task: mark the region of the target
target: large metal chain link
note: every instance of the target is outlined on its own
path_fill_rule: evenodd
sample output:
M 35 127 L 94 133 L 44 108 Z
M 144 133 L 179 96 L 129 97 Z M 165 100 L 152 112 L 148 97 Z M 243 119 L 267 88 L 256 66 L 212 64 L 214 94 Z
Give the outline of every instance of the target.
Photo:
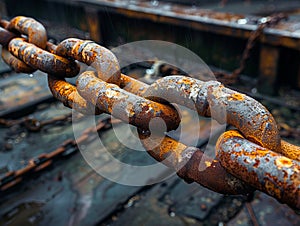
M 137 127 L 140 138 L 145 148 L 151 156 L 176 170 L 178 175 L 188 182 L 196 182 L 214 191 L 226 194 L 249 194 L 255 189 L 263 191 L 295 209 L 300 209 L 300 148 L 281 140 L 274 118 L 265 107 L 255 100 L 245 95 L 224 87 L 221 83 L 214 81 L 203 82 L 189 77 L 181 76 L 169 76 L 158 80 L 150 86 L 121 73 L 117 59 L 111 51 L 91 41 L 85 41 L 73 38 L 64 40 L 57 46 L 43 41 L 43 45 L 37 44 L 34 37 L 41 37 L 45 41 L 45 34 L 35 20 L 22 17 L 17 17 L 8 22 L 1 19 L 0 43 L 4 48 L 4 60 L 17 71 L 28 73 L 20 64 L 19 60 L 33 71 L 37 69 L 48 73 L 48 83 L 53 96 L 68 106 L 84 114 L 94 114 L 107 113 Z M 185 105 L 189 100 L 192 104 L 186 106 L 191 108 L 195 107 L 199 115 L 210 117 L 222 123 L 227 123 L 236 127 L 238 131 L 229 131 L 220 136 L 216 146 L 217 159 L 212 159 L 196 147 L 189 147 L 158 131 L 150 131 L 149 124 L 151 120 L 158 117 L 164 120 L 168 131 L 176 129 L 180 124 L 180 116 L 174 107 L 164 100 Z M 75 60 L 91 65 L 94 69 L 84 72 L 78 77 L 76 87 L 65 81 L 64 77 L 76 76 L 79 70 Z M 199 164 L 203 158 L 208 159 L 205 171 L 199 171 Z M 14 58 L 7 57 L 5 50 L 7 48 Z M 40 28 L 32 32 L 28 32 L 35 27 Z M 27 36 L 27 38 L 21 37 L 19 33 Z M 224 119 L 224 113 L 228 116 Z

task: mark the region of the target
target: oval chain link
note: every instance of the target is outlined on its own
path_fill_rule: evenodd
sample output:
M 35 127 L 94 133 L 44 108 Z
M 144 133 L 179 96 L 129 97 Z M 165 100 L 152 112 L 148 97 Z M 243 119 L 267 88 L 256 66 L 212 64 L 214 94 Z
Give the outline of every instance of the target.
M 20 16 L 16 16 L 18 17 L 13 18 L 9 23 L 4 21 L 5 22 L 1 23 L 4 27 L 6 29 L 17 32 L 18 34 L 22 34 L 27 35 L 29 40 L 34 44 L 39 47 L 44 48 L 46 47 L 47 39 L 47 35 L 44 26 L 35 20 L 31 18 Z M 23 61 L 21 60 L 23 59 L 18 59 L 17 56 L 13 56 L 11 52 L 6 51 L 6 46 L 4 46 L 4 51 L 2 51 L 2 57 L 5 62 L 9 65 L 17 72 L 29 73 L 33 73 L 36 69 L 31 67 Z

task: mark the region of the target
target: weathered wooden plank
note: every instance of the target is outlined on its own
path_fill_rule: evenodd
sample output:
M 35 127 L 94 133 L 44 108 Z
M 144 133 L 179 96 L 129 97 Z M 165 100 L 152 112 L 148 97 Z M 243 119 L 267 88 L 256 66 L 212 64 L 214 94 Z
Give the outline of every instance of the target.
M 13 118 L 19 117 L 27 114 L 35 108 L 33 107 L 40 103 L 44 103 L 54 100 L 48 88 L 47 79 L 46 74 L 38 71 L 30 75 L 24 74 L 11 73 L 8 78 L 0 78 L 0 90 L 1 94 L 0 99 L 0 117 Z

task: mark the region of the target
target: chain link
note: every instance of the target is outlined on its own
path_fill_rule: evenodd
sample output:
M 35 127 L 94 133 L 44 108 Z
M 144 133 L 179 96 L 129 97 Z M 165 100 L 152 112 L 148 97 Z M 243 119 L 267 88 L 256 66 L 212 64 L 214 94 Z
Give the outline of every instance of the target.
M 46 51 L 37 46 L 28 28 L 33 28 L 34 21 L 16 17 L 8 23 L 2 21 L 1 24 L 5 24 L 0 31 L 6 32 L 6 29 L 16 30 L 29 38 L 14 37 L 20 35 L 16 33 L 6 38 L 1 43 L 14 56 L 34 70 L 38 69 L 48 73 L 48 79 L 49 87 L 53 95 L 67 106 L 85 114 L 99 114 L 105 112 L 137 127 L 140 138 L 145 148 L 151 156 L 176 170 L 178 175 L 188 182 L 196 182 L 217 192 L 228 194 L 249 194 L 255 189 L 263 191 L 295 209 L 300 209 L 300 182 L 299 178 L 300 166 L 299 160 L 300 148 L 281 140 L 275 120 L 266 108 L 255 100 L 245 95 L 224 87 L 221 83 L 214 81 L 204 82 L 184 76 L 168 76 L 157 81 L 150 86 L 120 73 L 119 63 L 113 53 L 91 41 L 85 41 L 73 38 L 64 40 L 56 46 L 49 43 L 44 44 Z M 167 136 L 159 130 L 150 131 L 149 124 L 152 119 L 157 118 L 164 120 L 168 131 L 176 129 L 180 124 L 180 116 L 174 107 L 167 102 L 175 102 L 191 108 L 195 107 L 199 115 L 213 118 L 222 123 L 227 123 L 236 127 L 240 133 L 229 131 L 220 136 L 216 146 L 217 158 L 212 159 L 195 147 L 189 147 Z M 92 130 L 88 129 L 78 140 L 69 141 L 53 152 L 48 154 L 44 154 L 30 161 L 27 167 L 19 171 L 8 173 L 5 179 L 1 182 L 4 188 L 20 182 L 24 173 L 40 170 L 52 164 L 52 160 L 66 151 L 68 147 L 75 148 L 82 142 L 88 142 Z M 81 74 L 78 78 L 76 87 L 65 81 L 63 77 L 74 76 L 79 72 L 75 60 L 80 61 L 94 68 Z M 261 22 L 259 28 L 248 42 L 247 49 L 251 49 L 254 42 L 259 36 L 265 27 L 277 22 L 281 17 Z M 204 171 L 199 171 L 199 165 L 204 158 L 207 165 Z M 54 67 L 57 59 L 65 64 Z M 236 70 L 235 74 L 239 73 L 245 67 L 241 64 L 240 69 Z M 22 71 L 18 66 L 12 65 L 17 70 Z M 26 23 L 18 23 L 18 21 L 30 21 Z M 244 52 L 243 60 L 248 54 Z M 47 61 L 44 59 L 56 59 Z
M 300 147 L 295 147 L 295 151 L 299 153 L 292 156 L 290 156 L 295 158 L 288 158 L 285 156 L 271 150 L 262 147 L 245 139 L 243 135 L 237 131 L 228 131 L 220 136 L 216 145 L 218 159 L 221 163 L 232 175 L 243 178 L 243 180 L 252 186 L 274 197 L 284 203 L 288 203 L 289 205 L 299 209 L 299 198 L 300 174 L 299 155 Z M 281 146 L 284 147 L 285 143 Z
M 8 48 L 9 52 L 13 54 L 14 57 L 16 57 L 27 65 L 31 67 L 35 70 L 38 69 L 44 72 L 52 74 L 56 76 L 67 77 L 73 77 L 78 74 L 79 70 L 79 66 L 73 61 L 51 53 L 40 48 L 33 44 L 29 43 L 23 38 L 15 38 L 10 41 Z
M 28 38 L 36 44 L 42 46 L 45 44 L 41 43 L 36 36 L 33 36 L 33 34 L 38 33 L 38 29 L 37 31 L 33 26 L 32 30 L 33 32 L 28 33 L 28 29 L 23 28 L 22 25 L 17 23 L 17 21 L 29 21 L 34 22 L 33 24 L 38 26 L 39 28 L 42 25 L 32 19 L 20 16 L 21 17 L 16 17 L 10 22 L 3 20 L 1 21 L 1 25 L 8 30 L 15 30 L 19 35 L 20 33 L 19 32 L 25 31 L 27 35 L 30 34 Z M 3 43 L 2 57 L 5 62 L 13 68 L 16 72 L 31 73 L 35 71 L 35 69 L 30 67 L 24 62 L 15 57 L 8 51 L 7 50 L 7 46 L 12 39 L 13 38 L 11 38 L 8 43 Z M 47 37 L 45 32 L 44 32 L 40 35 L 45 36 L 41 39 L 47 41 Z M 28 22 L 27 24 L 26 28 L 28 26 Z

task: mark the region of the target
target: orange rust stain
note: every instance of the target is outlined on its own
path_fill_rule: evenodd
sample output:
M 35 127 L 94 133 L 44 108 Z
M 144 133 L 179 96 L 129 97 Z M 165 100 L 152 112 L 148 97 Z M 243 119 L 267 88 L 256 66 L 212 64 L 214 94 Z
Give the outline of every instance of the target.
M 292 160 L 286 157 L 282 156 L 282 157 L 277 158 L 275 161 L 276 166 L 280 169 L 284 167 L 291 167 L 293 164 Z
M 206 167 L 210 167 L 212 164 L 213 163 L 209 161 L 205 161 L 205 163 Z
M 234 130 L 230 130 L 228 131 L 227 131 L 221 135 L 222 138 L 226 140 L 230 138 L 236 137 L 243 138 L 244 138 L 238 131 Z
M 172 139 L 173 138 L 165 137 L 162 142 L 160 147 L 160 151 L 159 156 L 163 161 L 164 157 L 165 156 L 169 156 L 167 155 L 174 154 L 175 156 L 177 161 L 181 159 L 180 155 L 184 149 L 185 150 L 188 147 L 184 145 L 177 141 Z
M 299 170 L 296 170 L 294 174 L 292 175 L 290 176 L 292 177 L 290 177 L 293 182 L 294 180 L 296 184 L 300 184 L 300 174 Z
M 266 150 L 256 149 L 256 152 L 259 157 L 263 157 L 267 155 L 268 154 L 270 154 L 270 151 Z
M 145 19 L 149 19 L 153 21 L 160 21 L 160 16 L 158 15 L 153 14 L 149 13 L 139 12 L 125 9 L 121 8 L 117 8 L 116 11 L 116 12 L 127 16 L 128 17 Z
M 281 192 L 279 188 L 277 188 L 277 186 L 270 181 L 268 180 L 266 180 L 265 183 L 265 188 L 268 194 L 269 194 L 275 197 L 280 199 L 281 197 Z
M 256 150 L 249 152 L 243 152 L 243 156 L 244 155 L 252 159 L 256 159 L 258 156 L 258 152 L 257 154 Z
M 221 134 L 216 143 L 215 149 L 218 153 L 218 150 L 220 150 L 223 143 L 224 143 L 229 139 L 235 137 L 244 138 L 238 131 L 234 130 L 231 130 L 227 131 L 222 134 Z
M 240 93 L 235 93 L 233 94 L 228 97 L 229 102 L 230 101 L 243 101 L 245 99 L 245 95 Z
M 279 152 L 285 156 L 294 160 L 300 161 L 300 147 L 297 146 L 289 143 L 285 141 L 282 140 L 281 143 L 281 150 Z
M 193 81 L 191 80 L 187 77 L 183 77 L 181 80 L 181 82 L 187 85 L 189 85 L 193 84 Z

